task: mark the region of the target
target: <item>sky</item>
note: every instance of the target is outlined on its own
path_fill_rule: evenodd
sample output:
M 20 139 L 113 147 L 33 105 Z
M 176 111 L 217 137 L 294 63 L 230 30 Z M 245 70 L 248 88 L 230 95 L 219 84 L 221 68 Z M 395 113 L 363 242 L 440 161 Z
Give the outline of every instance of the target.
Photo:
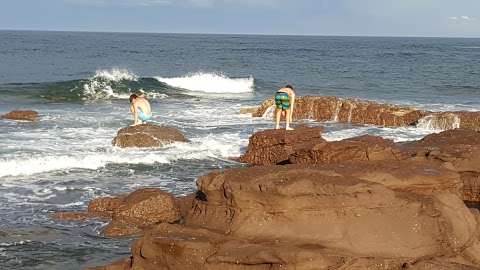
M 473 37 L 480 37 L 480 0 L 0 0 L 0 29 L 13 30 L 103 31 L 114 32 L 196 33 L 237 34 L 308 35 L 383 36 Z

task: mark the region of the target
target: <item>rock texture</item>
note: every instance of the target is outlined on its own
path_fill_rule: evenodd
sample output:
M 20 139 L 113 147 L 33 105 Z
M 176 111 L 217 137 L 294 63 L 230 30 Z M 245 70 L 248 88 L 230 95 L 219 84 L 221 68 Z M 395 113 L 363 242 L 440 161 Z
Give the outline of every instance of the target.
M 477 269 L 480 253 L 477 254 L 479 225 L 475 216 L 449 187 L 438 185 L 443 177 L 458 179 L 455 174 L 435 166 L 436 172 L 431 174 L 420 168 L 406 172 L 399 169 L 395 171 L 386 163 L 358 172 L 357 168 L 309 165 L 263 166 L 214 172 L 200 178 L 197 183 L 198 191 L 182 224 L 161 223 L 152 227 L 133 245 L 131 258 L 111 266 L 97 269 L 433 269 Z M 381 179 L 367 174 L 373 170 L 378 175 L 390 173 L 395 179 L 384 185 Z
M 102 230 L 106 236 L 115 237 L 125 236 L 137 234 L 149 226 L 163 222 L 172 223 L 181 220 L 180 210 L 173 196 L 159 189 L 150 188 L 148 189 L 140 189 L 126 196 L 98 198 L 89 203 L 88 212 L 60 212 L 52 215 L 53 218 L 63 220 L 78 220 L 96 218 L 110 219 L 112 221 Z
M 361 124 L 369 124 L 385 126 L 405 126 L 418 125 L 425 128 L 446 130 L 448 129 L 463 128 L 476 130 L 480 130 L 480 112 L 448 112 L 436 113 L 420 110 L 413 108 L 353 99 L 341 99 L 336 97 L 316 96 L 307 96 L 297 98 L 293 116 L 294 119 L 311 119 L 319 121 L 334 121 Z M 273 100 L 267 100 L 260 105 L 255 112 L 251 113 L 255 117 L 262 117 L 274 104 Z
M 372 269 L 377 270 L 423 269 L 480 269 L 480 212 L 476 209 L 469 209 L 464 202 L 466 182 L 476 183 L 480 172 L 478 163 L 480 140 L 479 132 L 465 129 L 458 129 L 430 135 L 417 142 L 397 143 L 377 137 L 366 136 L 335 142 L 327 142 L 321 138 L 321 127 L 299 127 L 295 131 L 275 130 L 265 131 L 252 135 L 247 153 L 240 159 L 259 166 L 212 172 L 197 179 L 197 193 L 176 199 L 161 191 L 151 189 L 116 198 L 98 199 L 90 204 L 88 213 L 114 219 L 105 231 L 114 235 L 142 233 L 141 237 L 133 244 L 130 257 L 107 266 L 92 269 L 116 270 L 191 269 L 209 270 L 282 269 L 311 270 L 315 269 L 346 270 Z
M 302 149 L 310 149 L 316 144 L 325 142 L 325 140 L 320 136 L 323 131 L 323 127 L 308 127 L 305 126 L 296 128 L 296 131 L 287 131 L 283 129 L 279 130 L 268 130 L 256 133 L 250 138 L 249 145 L 246 154 L 241 157 L 239 161 L 243 162 L 258 165 L 277 164 L 288 161 L 290 155 Z
M 467 129 L 456 129 L 429 135 L 420 141 L 407 143 L 398 143 L 378 137 L 370 136 L 364 136 L 338 141 L 327 142 L 320 138 L 310 139 L 308 143 L 301 141 L 310 137 L 309 135 L 304 136 L 301 130 L 285 132 L 270 130 L 257 133 L 252 136 L 246 152 L 239 160 L 254 165 L 295 164 L 341 164 L 347 162 L 360 162 L 391 161 L 401 167 L 400 161 L 411 161 L 415 163 L 425 162 L 442 166 L 459 174 L 464 185 L 462 194 L 465 201 L 480 201 L 480 132 Z M 288 135 L 290 144 L 278 144 Z M 276 159 L 271 157 L 280 157 Z
M 38 118 L 38 112 L 30 110 L 14 110 L 4 115 L 0 116 L 0 119 L 2 119 L 17 120 L 22 121 L 36 121 Z
M 130 147 L 159 147 L 169 143 L 176 142 L 186 142 L 188 141 L 184 135 L 181 132 L 174 128 L 165 126 L 160 126 L 149 124 L 144 124 L 142 125 L 132 126 L 120 129 L 117 134 L 117 136 L 113 139 L 112 144 L 123 148 Z

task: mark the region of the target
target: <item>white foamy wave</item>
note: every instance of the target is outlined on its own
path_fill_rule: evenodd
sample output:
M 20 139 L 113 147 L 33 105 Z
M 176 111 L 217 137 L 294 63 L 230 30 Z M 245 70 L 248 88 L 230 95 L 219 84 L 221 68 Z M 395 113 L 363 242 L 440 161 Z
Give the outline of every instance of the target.
M 196 92 L 200 92 L 217 94 L 222 93 L 248 93 L 254 91 L 254 77 L 244 78 L 230 78 L 222 74 L 212 73 L 195 73 L 181 77 L 166 78 L 162 77 L 154 77 L 159 81 L 174 87 Z
M 92 78 L 93 79 L 101 79 L 109 81 L 118 82 L 123 80 L 132 81 L 136 81 L 138 80 L 138 76 L 130 71 L 126 69 L 119 69 L 113 68 L 115 69 L 103 70 L 97 70 L 96 73 Z
M 137 149 L 120 149 L 114 148 L 110 152 L 102 153 L 93 152 L 79 156 L 60 155 L 29 158 L 17 158 L 6 160 L 0 160 L 0 168 L 6 168 L 0 170 L 0 177 L 10 176 L 29 175 L 53 171 L 65 171 L 75 169 L 84 169 L 95 170 L 114 163 L 121 164 L 141 164 L 170 163 L 182 159 L 203 159 L 214 158 L 225 159 L 241 155 L 241 147 L 245 147 L 249 140 L 240 138 L 239 134 L 233 133 L 231 134 L 210 135 L 205 137 L 192 139 L 190 143 L 175 143 L 165 148 L 151 149 L 147 150 Z
M 345 129 L 332 131 L 328 131 L 322 134 L 323 138 L 328 141 L 337 141 L 350 138 L 366 135 L 378 136 L 382 137 L 386 139 L 390 139 L 396 142 L 412 141 L 419 140 L 428 135 L 436 132 L 437 131 L 410 127 L 389 128 L 387 127 L 365 126 L 363 127 L 357 127 L 349 129 Z
M 461 121 L 460 117 L 452 113 L 448 113 L 441 115 L 428 115 L 420 119 L 417 124 L 417 127 L 423 129 L 436 131 L 440 131 L 452 129 L 460 128 Z
M 83 93 L 84 99 L 94 99 L 117 98 L 128 98 L 130 95 L 124 94 L 115 93 L 112 87 L 112 83 L 123 81 L 138 81 L 138 76 L 126 69 L 111 69 L 109 70 L 97 70 L 95 75 L 89 79 L 89 82 L 84 84 L 83 89 Z

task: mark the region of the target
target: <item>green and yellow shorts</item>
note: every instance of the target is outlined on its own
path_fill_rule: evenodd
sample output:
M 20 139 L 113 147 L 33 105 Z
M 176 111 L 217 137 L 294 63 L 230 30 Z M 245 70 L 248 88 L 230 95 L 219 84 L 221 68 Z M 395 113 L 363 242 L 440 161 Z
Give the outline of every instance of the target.
M 290 99 L 288 94 L 284 92 L 277 92 L 275 96 L 275 101 L 276 107 L 277 109 L 286 110 L 290 108 Z

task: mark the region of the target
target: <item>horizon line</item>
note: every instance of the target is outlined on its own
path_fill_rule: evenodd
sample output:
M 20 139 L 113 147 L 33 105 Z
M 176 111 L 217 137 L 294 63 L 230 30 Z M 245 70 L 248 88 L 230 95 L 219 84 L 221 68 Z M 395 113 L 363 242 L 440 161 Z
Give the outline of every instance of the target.
M 436 38 L 459 39 L 480 39 L 480 37 L 458 36 L 444 36 L 400 35 L 380 35 L 358 34 L 282 34 L 260 33 L 228 33 L 220 32 L 216 33 L 208 32 L 201 33 L 197 32 L 166 32 L 144 31 L 126 31 L 92 30 L 74 30 L 42 29 L 8 29 L 0 28 L 0 31 L 37 32 L 53 32 L 76 33 L 90 33 L 125 34 L 152 34 L 191 35 L 221 35 L 228 36 L 226 35 L 253 36 L 283 36 L 296 37 L 294 36 L 303 37 L 362 37 L 395 38 Z

